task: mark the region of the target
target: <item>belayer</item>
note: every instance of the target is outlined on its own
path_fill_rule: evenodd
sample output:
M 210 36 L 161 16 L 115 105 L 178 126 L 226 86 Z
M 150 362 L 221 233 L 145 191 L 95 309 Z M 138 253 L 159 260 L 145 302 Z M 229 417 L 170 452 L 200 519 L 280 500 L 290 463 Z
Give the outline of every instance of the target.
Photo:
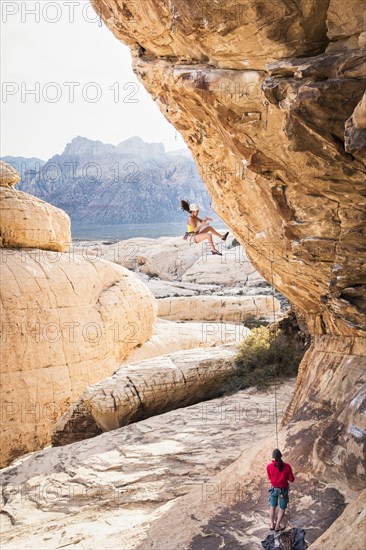
M 183 237 L 185 239 L 189 239 L 190 244 L 202 242 L 207 239 L 212 250 L 212 254 L 218 255 L 222 255 L 215 247 L 213 241 L 212 234 L 222 239 L 220 240 L 226 241 L 229 232 L 227 232 L 223 235 L 219 233 L 207 223 L 212 220 L 212 218 L 206 217 L 202 219 L 198 218 L 199 208 L 199 204 L 189 204 L 186 200 L 181 200 L 181 208 L 185 211 L 190 213 L 187 225 L 187 231 Z
M 289 464 L 282 461 L 282 454 L 279 449 L 274 449 L 272 455 L 273 461 L 267 465 L 267 474 L 271 484 L 269 500 L 270 510 L 270 529 L 278 532 L 282 530 L 281 526 L 281 522 L 284 516 L 289 500 L 288 492 L 289 488 L 289 482 L 294 482 L 294 477 L 291 466 Z M 279 504 L 279 509 L 277 519 L 275 519 L 277 505 Z

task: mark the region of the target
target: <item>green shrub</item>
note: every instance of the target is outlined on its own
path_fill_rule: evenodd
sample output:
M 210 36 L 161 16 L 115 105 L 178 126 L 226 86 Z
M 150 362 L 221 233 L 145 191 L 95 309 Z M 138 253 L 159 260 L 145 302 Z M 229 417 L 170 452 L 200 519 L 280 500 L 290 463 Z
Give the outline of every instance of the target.
M 273 383 L 281 379 L 297 376 L 298 368 L 305 351 L 305 347 L 303 341 L 294 335 L 290 336 L 278 329 L 272 333 L 268 327 L 261 326 L 252 330 L 252 334 L 243 341 L 238 347 L 238 352 L 233 359 L 236 370 L 235 375 L 228 383 L 225 389 L 226 393 L 232 393 L 248 387 L 254 386 L 260 389 L 264 388 Z

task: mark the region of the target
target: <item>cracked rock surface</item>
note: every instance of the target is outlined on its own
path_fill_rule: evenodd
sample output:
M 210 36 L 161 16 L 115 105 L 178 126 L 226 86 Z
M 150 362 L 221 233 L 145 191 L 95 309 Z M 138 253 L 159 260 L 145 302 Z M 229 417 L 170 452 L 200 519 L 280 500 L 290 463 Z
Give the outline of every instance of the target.
M 71 241 L 71 234 L 70 230 L 71 224 L 69 216 L 62 210 L 37 198 L 12 188 L 8 189 L 0 187 L 0 232 L 1 246 L 8 248 L 34 248 L 59 252 L 66 252 L 69 248 Z
M 52 445 L 63 445 L 97 435 L 103 431 L 110 431 L 133 422 L 174 409 L 215 397 L 221 394 L 226 381 L 233 375 L 234 367 L 232 360 L 236 352 L 235 347 L 220 347 L 214 348 L 185 350 L 121 366 L 112 376 L 86 388 L 82 395 L 56 423 L 52 435 Z
M 272 388 L 264 393 L 247 389 L 235 395 L 218 398 L 175 410 L 105 433 L 91 439 L 60 447 L 44 449 L 21 459 L 0 473 L 3 488 L 2 529 L 2 547 L 51 549 L 70 546 L 74 548 L 120 548 L 131 550 L 139 544 L 150 525 L 167 511 L 182 496 L 195 489 L 199 492 L 198 503 L 205 498 L 210 499 L 215 487 L 210 481 L 215 474 L 224 469 L 258 441 L 274 431 L 274 401 Z M 293 379 L 278 387 L 278 415 L 282 415 L 288 402 L 293 386 Z M 201 516 L 195 516 L 194 524 Z M 264 516 L 260 521 L 265 525 Z
M 102 260 L 94 262 L 81 258 L 33 248 L 27 250 L 1 249 L 2 282 L 1 291 L 1 314 L 3 331 L 1 366 L 2 398 L 4 410 L 2 441 L 2 466 L 22 454 L 45 446 L 50 443 L 50 434 L 53 423 L 82 392 L 86 386 L 112 373 L 133 348 L 149 339 L 153 332 L 157 311 L 156 300 L 143 283 L 125 268 Z

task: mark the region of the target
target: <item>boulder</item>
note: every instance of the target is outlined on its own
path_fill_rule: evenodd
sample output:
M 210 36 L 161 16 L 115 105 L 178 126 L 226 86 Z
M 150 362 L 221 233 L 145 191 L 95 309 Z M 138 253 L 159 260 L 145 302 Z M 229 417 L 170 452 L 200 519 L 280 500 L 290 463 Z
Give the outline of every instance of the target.
M 0 187 L 0 228 L 1 246 L 8 248 L 35 248 L 60 252 L 64 252 L 69 249 L 71 242 L 71 234 L 70 230 L 71 224 L 69 216 L 62 210 L 44 201 L 26 193 L 12 188 Z
M 52 437 L 52 445 L 58 446 L 93 437 L 104 431 L 110 431 L 126 425 L 170 410 L 187 406 L 197 402 L 215 397 L 220 394 L 225 383 L 233 374 L 235 369 L 232 360 L 236 352 L 234 348 L 219 347 L 212 349 L 197 348 L 156 357 L 121 366 L 112 376 L 86 388 L 82 395 L 56 423 Z
M 261 321 L 265 322 L 277 320 L 282 317 L 280 302 L 274 297 L 262 295 L 250 295 L 248 296 L 200 296 L 163 298 L 158 300 L 158 316 L 165 319 L 178 320 L 227 321 L 237 323 L 242 323 L 246 321 L 253 320 Z
M 94 244 L 90 243 L 87 247 L 80 246 L 76 247 L 76 251 L 80 252 L 84 255 L 95 255 L 116 263 L 150 277 L 158 277 L 163 280 L 172 281 L 180 279 L 184 272 L 202 255 L 203 251 L 202 247 L 197 245 L 190 245 L 181 237 L 161 237 L 156 239 L 137 237 L 138 238 L 128 239 L 114 243 L 110 245 Z
M 0 160 L 0 187 L 10 188 L 15 186 L 19 182 L 21 178 L 18 172 L 10 165 L 4 161 Z
M 78 247 L 85 253 L 94 253 L 104 259 L 118 264 L 131 270 L 136 270 L 137 266 L 136 257 L 145 251 L 145 249 L 149 249 L 157 244 L 158 239 L 139 237 L 138 237 L 116 242 L 112 244 L 106 245 L 102 243 L 90 243 L 86 246 Z
M 366 159 L 366 91 L 362 98 L 355 108 L 353 114 L 345 123 L 345 147 L 346 151 L 361 159 Z M 366 68 L 366 61 L 365 66 Z
M 253 266 L 249 261 L 241 247 L 238 246 L 230 249 L 223 249 L 221 257 L 209 255 L 205 255 L 200 258 L 182 275 L 182 282 L 209 284 L 217 284 L 226 287 L 238 286 L 245 287 L 268 287 L 269 285 Z
M 168 281 L 180 280 L 182 276 L 194 263 L 203 253 L 203 249 L 200 245 L 190 244 L 181 237 L 174 238 L 168 237 L 162 237 L 151 247 L 147 248 L 136 255 L 136 263 L 139 271 L 150 276 L 155 276 Z
M 35 249 L 27 250 L 3 249 L 1 253 L 2 284 L 1 289 L 1 311 L 3 332 L 1 353 L 2 407 L 3 416 L 1 465 L 3 466 L 16 457 L 49 444 L 51 431 L 54 422 L 81 393 L 89 385 L 113 373 L 132 349 L 148 340 L 152 336 L 157 310 L 156 301 L 148 289 L 129 271 L 113 263 L 100 260 L 93 263 L 77 256 Z

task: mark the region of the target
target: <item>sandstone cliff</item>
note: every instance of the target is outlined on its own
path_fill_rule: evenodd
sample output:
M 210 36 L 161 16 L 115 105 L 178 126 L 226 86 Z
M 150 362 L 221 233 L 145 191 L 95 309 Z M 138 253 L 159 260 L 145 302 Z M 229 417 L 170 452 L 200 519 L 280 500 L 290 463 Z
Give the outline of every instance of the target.
M 365 200 L 364 196 L 366 123 L 363 111 L 365 83 L 365 33 L 362 1 L 277 0 L 273 2 L 230 0 L 221 3 L 202 0 L 147 0 L 143 3 L 108 0 L 90 0 L 96 11 L 115 36 L 131 48 L 134 70 L 163 113 L 181 133 L 191 150 L 212 198 L 214 208 L 237 237 L 257 270 L 292 302 L 306 322 L 314 341 L 301 367 L 297 388 L 287 415 L 292 430 L 284 430 L 281 443 L 306 475 L 331 476 L 348 502 L 365 484 L 364 451 L 366 432 L 363 422 L 364 404 L 361 398 L 365 382 L 362 364 L 365 353 Z M 173 532 L 177 548 L 200 548 L 206 532 L 189 517 L 190 503 L 185 511 L 179 503 L 168 511 L 144 543 L 151 548 L 169 548 Z M 332 520 L 343 511 L 335 507 Z

